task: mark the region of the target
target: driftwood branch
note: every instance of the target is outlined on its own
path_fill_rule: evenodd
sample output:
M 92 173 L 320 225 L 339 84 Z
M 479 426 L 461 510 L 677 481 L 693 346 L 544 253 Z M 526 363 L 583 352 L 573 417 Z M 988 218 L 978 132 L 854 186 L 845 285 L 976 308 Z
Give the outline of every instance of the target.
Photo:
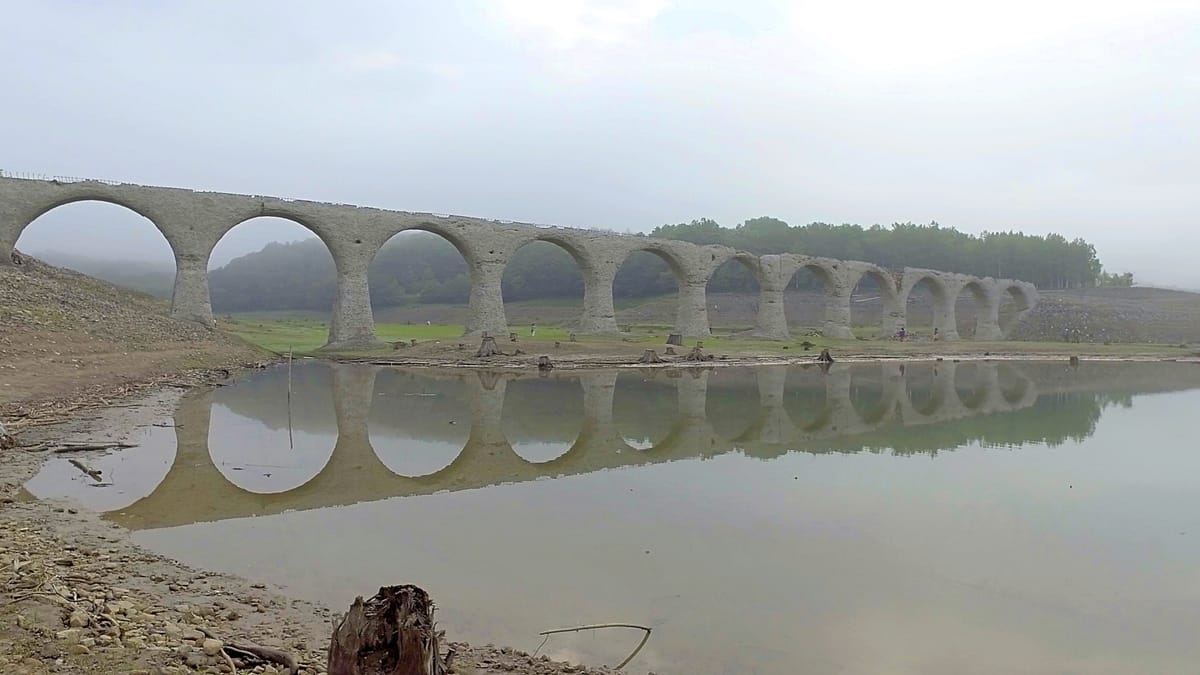
M 260 665 L 273 664 L 280 666 L 283 670 L 284 675 L 298 675 L 300 668 L 299 663 L 291 654 L 281 650 L 262 646 L 249 642 L 235 642 L 223 640 L 222 654 L 228 659 L 231 666 L 235 668 L 239 665 L 244 668 Z M 222 640 L 206 628 L 198 628 L 207 638 Z
M 540 632 L 539 635 L 546 636 L 563 633 L 590 630 L 616 628 L 624 628 L 635 629 L 644 631 L 643 638 L 629 655 L 619 664 L 614 667 L 614 670 L 619 670 L 629 663 L 641 650 L 648 641 L 652 631 L 651 627 L 636 624 L 622 623 L 606 623 L 602 624 L 593 624 L 567 628 L 553 629 Z

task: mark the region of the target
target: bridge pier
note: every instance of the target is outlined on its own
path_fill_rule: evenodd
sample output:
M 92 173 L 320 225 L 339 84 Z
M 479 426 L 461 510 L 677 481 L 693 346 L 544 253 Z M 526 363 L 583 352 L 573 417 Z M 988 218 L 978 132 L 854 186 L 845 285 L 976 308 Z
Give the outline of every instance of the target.
M 707 298 L 706 289 L 708 276 L 688 275 L 684 278 L 679 279 L 678 302 L 675 326 L 675 332 L 679 333 L 685 337 L 706 337 L 711 335 L 707 311 Z
M 584 285 L 583 311 L 579 325 L 579 331 L 586 334 L 613 334 L 619 332 L 615 317 L 615 310 L 613 294 L 613 285 L 618 268 L 616 264 L 609 263 L 593 264 L 588 268 L 583 270 Z
M 337 271 L 337 294 L 335 300 L 328 343 L 324 346 L 323 350 L 358 349 L 383 346 L 377 337 L 370 300 L 368 273 L 369 258 L 361 256 L 343 256 L 334 254 Z
M 789 270 L 785 273 L 782 257 L 778 255 L 765 255 L 760 258 L 759 274 L 757 279 L 759 286 L 759 297 L 756 330 L 756 337 L 774 340 L 786 340 L 790 338 L 785 309 L 785 291 L 793 272 Z
M 463 334 L 475 336 L 486 332 L 498 338 L 507 336 L 508 330 L 501 288 L 503 272 L 507 263 L 506 259 L 488 259 L 484 260 L 469 260 L 471 285 L 468 306 L 468 314 Z
M 855 339 L 850 325 L 851 316 L 850 303 L 852 287 L 847 281 L 844 274 L 831 275 L 825 286 L 825 317 L 822 332 L 823 337 L 838 339 Z
M 176 253 L 176 262 L 177 268 L 171 307 L 171 317 L 176 319 L 196 322 L 211 327 L 215 324 L 211 306 L 207 266 L 208 255 L 200 255 Z
M 978 341 L 996 341 L 1004 339 L 999 320 L 999 311 L 1002 295 L 997 288 L 993 287 L 987 294 L 986 300 L 977 310 L 977 318 L 974 339 Z

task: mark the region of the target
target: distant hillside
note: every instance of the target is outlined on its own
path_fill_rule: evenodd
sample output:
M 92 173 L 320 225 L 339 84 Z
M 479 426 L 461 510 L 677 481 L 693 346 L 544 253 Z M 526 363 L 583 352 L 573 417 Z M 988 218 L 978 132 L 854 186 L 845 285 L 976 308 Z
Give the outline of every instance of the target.
M 152 295 L 156 297 L 170 299 L 173 292 L 175 270 L 173 262 L 152 262 L 140 260 L 109 260 L 52 250 L 31 252 L 34 257 L 54 266 L 70 269 L 113 284 Z

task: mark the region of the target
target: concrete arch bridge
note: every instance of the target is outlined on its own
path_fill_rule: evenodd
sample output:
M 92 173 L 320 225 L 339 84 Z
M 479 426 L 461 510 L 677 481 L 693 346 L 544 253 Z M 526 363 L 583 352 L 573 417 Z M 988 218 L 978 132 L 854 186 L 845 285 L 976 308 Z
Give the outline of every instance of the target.
M 851 295 L 858 282 L 869 276 L 878 286 L 883 306 L 880 335 L 890 335 L 906 324 L 907 298 L 920 283 L 932 289 L 934 325 L 946 341 L 959 339 L 954 303 L 963 290 L 974 296 L 978 310 L 974 337 L 982 341 L 1003 339 L 999 306 L 1010 297 L 1021 314 L 1038 302 L 1036 287 L 1027 282 L 912 268 L 888 270 L 870 263 L 790 254 L 760 256 L 730 248 L 601 231 L 534 225 L 476 218 L 395 211 L 347 205 L 77 179 L 30 179 L 0 175 L 0 265 L 12 265 L 12 251 L 23 230 L 40 216 L 67 203 L 97 201 L 121 205 L 150 220 L 164 236 L 175 255 L 176 273 L 171 313 L 174 317 L 210 325 L 213 321 L 207 270 L 213 248 L 228 231 L 247 220 L 265 215 L 291 220 L 309 229 L 327 245 L 337 270 L 337 289 L 327 347 L 334 348 L 369 347 L 377 344 L 367 271 L 374 256 L 394 234 L 416 229 L 438 234 L 456 247 L 469 266 L 470 290 L 466 332 L 504 334 L 508 329 L 501 289 L 501 275 L 515 251 L 531 241 L 551 242 L 568 252 L 579 266 L 586 287 L 578 329 L 585 334 L 617 334 L 612 283 L 622 263 L 635 251 L 647 251 L 665 260 L 677 282 L 678 294 L 674 331 L 690 337 L 710 336 L 706 294 L 707 283 L 718 267 L 732 259 L 747 267 L 760 288 L 755 334 L 768 339 L 788 339 L 789 332 L 783 304 L 784 292 L 794 275 L 803 268 L 820 279 L 826 292 L 822 333 L 829 338 L 851 338 Z

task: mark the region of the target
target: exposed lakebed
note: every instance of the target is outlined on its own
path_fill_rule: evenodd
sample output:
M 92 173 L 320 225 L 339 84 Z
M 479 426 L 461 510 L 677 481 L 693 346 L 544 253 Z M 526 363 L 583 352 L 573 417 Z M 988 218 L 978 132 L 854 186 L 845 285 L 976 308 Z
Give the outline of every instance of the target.
M 668 673 L 918 672 L 1022 671 L 1176 672 L 1200 660 L 1192 629 L 1200 623 L 1200 456 L 1195 450 L 1195 411 L 1200 410 L 1200 366 L 1192 364 L 945 362 L 683 370 L 567 372 L 544 376 L 307 363 L 288 369 L 257 371 L 229 386 L 185 393 L 170 426 L 142 428 L 135 448 L 87 459 L 101 480 L 56 457 L 26 486 L 37 497 L 68 497 L 131 530 L 137 544 L 192 565 L 284 585 L 291 594 L 338 608 L 381 585 L 411 582 L 430 590 L 451 638 L 535 650 L 545 629 L 604 622 L 647 624 L 654 632 L 628 671 Z M 639 642 L 639 632 L 614 630 L 553 636 L 541 650 L 555 657 L 592 664 L 617 664 Z

